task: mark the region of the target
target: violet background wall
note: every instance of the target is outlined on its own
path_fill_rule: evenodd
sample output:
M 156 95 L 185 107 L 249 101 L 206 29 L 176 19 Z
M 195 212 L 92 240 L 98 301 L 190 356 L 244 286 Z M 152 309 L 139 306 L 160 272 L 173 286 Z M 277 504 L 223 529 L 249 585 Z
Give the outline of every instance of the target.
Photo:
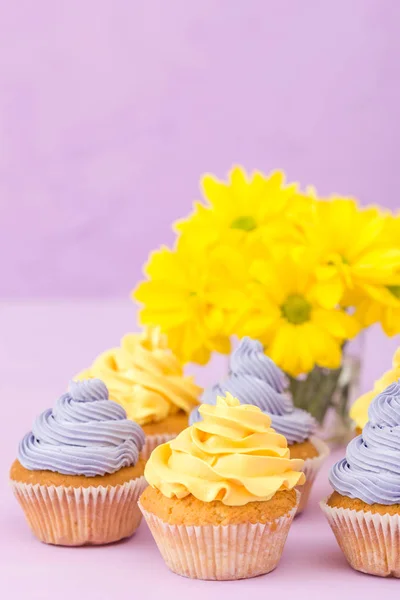
M 266 170 L 283 167 L 291 179 L 314 184 L 323 193 L 337 191 L 394 208 L 398 207 L 400 125 L 399 118 L 400 1 L 388 0 L 45 0 L 0 2 L 0 298 L 125 297 L 140 275 L 141 266 L 151 248 L 173 241 L 169 223 L 188 212 L 193 199 L 198 198 L 198 176 L 208 170 L 222 177 L 234 162 Z

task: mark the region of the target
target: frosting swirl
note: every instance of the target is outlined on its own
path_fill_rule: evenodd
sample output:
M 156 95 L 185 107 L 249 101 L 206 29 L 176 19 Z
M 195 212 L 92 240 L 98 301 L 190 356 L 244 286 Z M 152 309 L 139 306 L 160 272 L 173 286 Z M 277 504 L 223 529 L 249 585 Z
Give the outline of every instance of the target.
M 256 405 L 264 412 L 270 415 L 273 429 L 285 436 L 290 444 L 303 441 L 310 437 L 316 427 L 316 423 L 314 419 L 308 412 L 294 407 L 291 397 L 287 391 L 288 381 L 284 374 L 264 352 L 262 344 L 245 336 L 231 356 L 228 378 L 205 390 L 201 401 L 207 404 L 215 404 L 217 397 L 227 392 L 239 398 L 242 403 Z M 190 415 L 189 423 L 193 424 L 201 418 L 199 411 L 196 407 Z
M 141 334 L 127 334 L 122 338 L 120 347 L 109 350 L 99 356 L 88 370 L 82 372 L 77 378 L 88 377 L 97 377 L 103 380 L 108 387 L 111 399 L 122 405 L 125 409 L 129 418 L 142 425 L 154 422 L 158 422 L 179 411 L 183 411 L 188 414 L 198 402 L 198 398 L 202 390 L 194 382 L 192 378 L 183 374 L 183 370 L 177 358 L 167 346 L 166 337 L 157 329 L 148 328 Z
M 278 490 L 291 489 L 305 481 L 305 475 L 301 472 L 303 459 L 291 459 L 286 439 L 271 428 L 271 418 L 254 405 L 241 405 L 237 399 L 228 394 L 225 398 L 218 397 L 215 405 L 202 405 L 199 410 L 203 420 L 187 428 L 173 440 L 156 448 L 151 455 L 146 465 L 145 476 L 150 485 L 160 490 L 164 496 L 182 498 L 191 494 L 201 501 L 208 502 L 218 500 L 227 505 L 236 506 L 243 505 L 253 501 L 265 501 L 271 499 Z
M 139 425 L 127 419 L 125 410 L 117 404 L 109 400 L 107 387 L 98 378 L 85 381 L 70 383 L 68 392 L 64 394 L 56 401 L 54 409 L 45 410 L 34 422 L 32 429 L 22 440 L 19 446 L 18 459 L 23 466 L 30 470 L 49 470 L 68 475 L 84 475 L 89 477 L 114 472 L 123 467 L 135 465 L 145 441 L 145 436 Z
M 400 503 L 400 381 L 390 385 L 373 400 L 369 408 L 369 421 L 364 428 L 362 434 L 353 439 L 349 444 L 346 451 L 346 457 L 333 466 L 330 473 L 330 483 L 337 492 L 352 498 L 358 498 L 369 504 L 377 503 L 387 505 Z
M 362 429 L 368 421 L 368 410 L 372 401 L 376 396 L 378 394 L 384 391 L 386 387 L 400 378 L 400 348 L 398 348 L 394 355 L 392 363 L 392 368 L 384 373 L 381 378 L 375 381 L 373 389 L 358 398 L 350 409 L 350 416 L 358 428 Z

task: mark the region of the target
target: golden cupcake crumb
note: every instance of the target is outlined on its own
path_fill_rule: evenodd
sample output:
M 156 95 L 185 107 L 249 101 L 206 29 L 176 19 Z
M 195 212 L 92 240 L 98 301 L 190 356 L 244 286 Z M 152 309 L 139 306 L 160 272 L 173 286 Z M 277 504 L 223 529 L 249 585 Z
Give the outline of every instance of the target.
M 360 499 L 353 499 L 342 495 L 335 491 L 329 498 L 327 502 L 328 506 L 335 508 L 342 508 L 360 511 L 392 515 L 400 514 L 400 504 L 385 505 L 376 503 L 372 504 L 368 504 Z
M 305 459 L 314 458 L 319 456 L 319 452 L 309 439 L 304 440 L 306 441 L 295 443 L 289 445 L 290 453 L 290 457 L 293 458 L 307 460 Z
M 185 429 L 188 425 L 188 415 L 184 411 L 180 411 L 175 414 L 170 415 L 161 421 L 154 423 L 150 423 L 142 425 L 142 428 L 146 435 L 169 434 L 178 434 Z
M 56 486 L 73 487 L 77 488 L 82 487 L 86 488 L 91 486 L 96 487 L 102 486 L 104 487 L 120 485 L 137 478 L 143 475 L 146 460 L 140 459 L 135 466 L 125 467 L 120 469 L 115 473 L 90 477 L 82 475 L 65 475 L 60 473 L 47 470 L 28 470 L 17 460 L 13 462 L 10 472 L 10 476 L 11 480 L 28 484 L 37 484 L 49 486 Z
M 277 492 L 271 500 L 251 502 L 243 506 L 227 506 L 220 501 L 204 502 L 199 500 L 191 494 L 181 499 L 165 497 L 159 490 L 148 486 L 140 498 L 140 502 L 145 510 L 155 515 L 165 522 L 171 525 L 199 526 L 204 525 L 236 525 L 242 523 L 267 523 L 287 514 L 296 506 L 296 490 L 286 490 Z

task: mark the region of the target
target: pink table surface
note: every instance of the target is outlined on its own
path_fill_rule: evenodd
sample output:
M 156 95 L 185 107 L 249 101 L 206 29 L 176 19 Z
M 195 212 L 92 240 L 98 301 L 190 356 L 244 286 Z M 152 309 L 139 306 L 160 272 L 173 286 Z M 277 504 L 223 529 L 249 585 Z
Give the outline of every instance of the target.
M 1 469 L 0 512 L 0 591 L 3 599 L 26 598 L 44 600 L 48 598 L 134 598 L 144 591 L 151 597 L 175 598 L 188 595 L 194 600 L 205 596 L 210 600 L 228 593 L 233 600 L 246 594 L 279 593 L 282 598 L 288 597 L 329 599 L 363 597 L 374 598 L 380 593 L 390 598 L 400 589 L 395 580 L 385 580 L 360 574 L 349 568 L 318 506 L 318 501 L 329 493 L 327 473 L 329 467 L 344 451 L 335 451 L 321 472 L 313 491 L 308 510 L 293 523 L 279 567 L 273 573 L 256 579 L 233 582 L 205 582 L 184 579 L 168 572 L 144 522 L 132 539 L 106 547 L 66 548 L 47 546 L 38 542 L 29 531 L 21 511 L 8 486 L 8 468 L 15 457 L 18 440 L 29 429 L 33 419 L 40 410 L 52 405 L 73 374 L 90 362 L 94 354 L 117 342 L 121 334 L 135 327 L 135 309 L 127 302 L 78 303 L 0 305 L 0 388 L 2 404 L 0 465 Z M 362 384 L 377 376 L 389 362 L 396 341 L 386 342 L 375 334 L 369 343 L 368 370 Z M 214 362 L 200 377 L 206 383 L 220 374 L 226 366 L 225 358 Z

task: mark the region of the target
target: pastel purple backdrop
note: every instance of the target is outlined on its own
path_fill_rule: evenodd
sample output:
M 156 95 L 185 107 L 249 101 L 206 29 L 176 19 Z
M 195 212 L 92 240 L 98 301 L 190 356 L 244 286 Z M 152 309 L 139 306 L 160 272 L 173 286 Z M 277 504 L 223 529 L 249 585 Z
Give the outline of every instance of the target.
M 399 105 L 400 87 L 398 83 L 400 3 L 396 0 L 301 0 L 149 0 L 21 1 L 0 3 L 0 241 L 0 296 L 6 298 L 125 297 L 138 279 L 149 250 L 173 239 L 170 222 L 190 211 L 192 200 L 199 198 L 198 179 L 207 170 L 223 177 L 234 161 L 267 171 L 284 167 L 290 179 L 313 184 L 324 194 L 336 191 L 357 196 L 365 203 L 375 202 L 398 208 Z
M 284 167 L 290 179 L 313 184 L 323 193 L 338 192 L 357 196 L 365 203 L 377 202 L 394 209 L 399 207 L 400 87 L 398 73 L 400 58 L 400 0 L 0 0 L 0 301 L 0 324 L 0 389 L 2 402 L 0 471 L 5 474 L 14 458 L 19 439 L 31 426 L 33 418 L 64 391 L 69 378 L 136 324 L 134 308 L 128 297 L 149 251 L 162 243 L 172 243 L 171 222 L 189 212 L 192 200 L 199 198 L 198 179 L 205 170 L 222 177 L 234 162 L 266 171 Z M 12 598 L 54 598 L 70 598 L 71 585 L 59 586 L 67 578 L 89 598 L 102 596 L 107 585 L 122 598 L 133 596 L 123 573 L 134 574 L 140 589 L 158 557 L 142 562 L 151 541 L 142 527 L 137 555 L 127 552 L 127 545 L 87 553 L 74 549 L 72 559 L 31 539 L 8 489 L 1 488 L 0 531 L 0 579 Z M 326 598 L 331 597 L 326 581 L 340 558 L 337 547 L 329 546 L 327 530 L 316 520 L 297 523 L 300 535 L 286 551 L 291 578 L 282 570 L 270 576 L 273 590 L 281 590 L 280 572 L 286 585 L 304 599 L 302 584 L 311 563 L 313 583 L 323 582 Z M 362 389 L 368 389 L 386 367 L 399 340 L 388 340 L 376 329 L 365 339 Z M 218 359 L 207 370 L 193 369 L 201 382 L 212 383 L 226 368 L 226 359 Z M 343 564 L 343 574 L 338 572 L 352 596 L 375 585 L 372 580 L 362 585 Z M 159 587 L 167 599 L 187 580 L 169 580 L 167 571 L 160 566 Z M 192 598 L 204 597 L 203 585 L 187 581 Z M 300 563 L 296 543 L 305 549 L 306 562 Z M 244 594 L 241 586 L 231 592 L 233 599 Z M 104 563 L 109 577 L 97 577 Z M 313 498 L 328 491 L 326 481 Z M 248 585 L 264 585 L 264 580 L 254 579 Z
M 170 224 L 190 211 L 192 200 L 199 198 L 199 176 L 207 170 L 223 177 L 234 162 L 266 171 L 283 167 L 291 180 L 314 184 L 323 195 L 335 192 L 357 196 L 365 203 L 378 203 L 398 210 L 398 161 L 400 140 L 398 67 L 400 55 L 398 28 L 400 4 L 397 0 L 339 0 L 334 2 L 315 0 L 155 0 L 94 0 L 59 2 L 49 0 L 0 2 L 0 274 L 0 298 L 11 300 L 92 298 L 97 299 L 126 298 L 141 274 L 141 268 L 150 250 L 173 239 Z M 387 366 L 397 340 L 387 340 L 377 330 L 367 341 L 364 387 Z M 92 341 L 91 352 L 103 350 Z M 135 327 L 134 309 L 131 322 L 126 327 Z M 33 313 L 24 316 L 30 323 Z

